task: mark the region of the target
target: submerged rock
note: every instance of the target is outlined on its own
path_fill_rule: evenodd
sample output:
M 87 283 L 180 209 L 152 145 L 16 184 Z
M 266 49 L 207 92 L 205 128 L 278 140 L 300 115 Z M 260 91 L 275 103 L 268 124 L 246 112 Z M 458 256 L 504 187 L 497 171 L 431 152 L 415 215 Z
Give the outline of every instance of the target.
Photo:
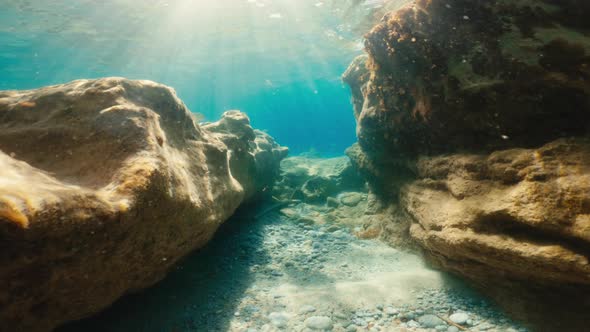
M 348 193 L 343 193 L 340 197 L 340 203 L 341 203 L 347 206 L 352 207 L 356 206 L 363 200 L 363 196 L 361 193 L 355 192 L 352 192 Z
M 469 315 L 466 313 L 458 312 L 451 315 L 450 315 L 449 319 L 453 322 L 460 325 L 465 324 L 469 319 Z
M 575 0 L 556 1 L 546 0 L 533 4 L 528 0 L 501 1 L 441 0 L 419 0 L 396 12 L 388 15 L 366 35 L 366 47 L 369 57 L 355 60 L 344 78 L 351 86 L 354 98 L 358 99 L 358 90 L 362 87 L 362 101 L 355 100 L 358 116 L 358 136 L 360 145 L 383 163 L 385 157 L 454 151 L 461 149 L 489 150 L 513 147 L 533 147 L 563 136 L 587 133 L 590 116 L 590 70 L 588 66 L 590 54 L 590 24 L 583 14 L 590 12 L 589 3 Z M 352 69 L 362 67 L 364 61 L 370 75 Z M 389 156 L 379 155 L 386 150 Z
M 426 314 L 426 315 L 421 316 L 416 320 L 420 323 L 421 327 L 430 328 L 435 328 L 436 326 L 445 325 L 445 322 L 441 319 L 435 315 L 430 314 Z
M 325 203 L 328 197 L 333 196 L 347 190 L 362 190 L 364 186 L 364 181 L 360 176 L 348 157 L 328 158 L 316 158 L 304 156 L 295 156 L 284 159 L 281 163 L 281 180 L 275 186 L 274 191 L 275 195 L 284 199 L 301 199 L 310 203 L 317 203 L 321 204 Z
M 504 304 L 519 307 L 522 290 L 534 285 L 545 289 L 533 291 L 528 300 L 545 296 L 555 297 L 550 290 L 561 288 L 584 294 L 590 294 L 590 164 L 590 139 L 559 139 L 538 149 L 515 149 L 498 151 L 488 155 L 473 155 L 467 154 L 422 158 L 418 163 L 418 180 L 404 186 L 400 200 L 414 222 L 410 231 L 411 237 L 427 250 L 433 262 L 447 269 L 464 275 L 490 291 L 500 285 L 505 285 L 513 295 Z M 586 315 L 574 307 L 569 314 Z M 537 307 L 543 306 L 535 300 Z M 569 306 L 562 303 L 561 308 Z
M 325 316 L 314 316 L 307 318 L 304 322 L 306 326 L 307 327 L 312 330 L 323 331 L 328 331 L 332 330 L 333 326 L 332 320 L 329 317 Z
M 0 322 L 15 331 L 47 331 L 66 321 L 82 318 L 103 309 L 125 293 L 148 287 L 163 278 L 178 259 L 207 242 L 221 223 L 226 220 L 241 203 L 272 182 L 272 175 L 286 151 L 264 134 L 253 130 L 246 115 L 237 111 L 227 112 L 219 122 L 201 127 L 193 121 L 191 114 L 170 88 L 150 81 L 133 81 L 119 78 L 83 80 L 36 90 L 0 92 L 0 283 Z
M 268 318 L 273 325 L 279 328 L 285 328 L 287 325 L 289 321 L 290 317 L 290 315 L 284 312 L 273 312 L 271 313 L 270 313 Z
M 356 58 L 343 78 L 351 87 L 357 122 L 358 143 L 346 152 L 368 181 L 372 191 L 383 205 L 391 204 L 397 224 L 390 231 L 415 240 L 434 264 L 468 278 L 521 319 L 547 330 L 574 331 L 583 329 L 584 315 L 590 308 L 589 226 L 590 204 L 590 146 L 588 142 L 590 114 L 590 21 L 584 18 L 590 10 L 588 3 L 574 0 L 558 1 L 468 1 L 418 0 L 398 11 L 389 14 L 365 36 L 368 56 Z M 549 319 L 559 314 L 560 320 Z

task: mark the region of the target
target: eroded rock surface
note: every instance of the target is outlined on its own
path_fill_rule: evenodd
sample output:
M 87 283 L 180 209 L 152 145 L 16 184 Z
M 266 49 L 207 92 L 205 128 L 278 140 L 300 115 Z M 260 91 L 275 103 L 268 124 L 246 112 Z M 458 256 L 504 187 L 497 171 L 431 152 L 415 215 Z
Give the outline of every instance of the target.
M 237 179 L 240 183 L 246 187 L 245 197 L 250 200 L 254 195 L 259 194 L 270 189 L 279 175 L 280 163 L 288 155 L 288 148 L 279 146 L 270 135 L 262 131 L 254 129 L 250 126 L 249 119 L 246 114 L 239 111 L 229 111 L 224 113 L 223 118 L 217 122 L 203 125 L 202 128 L 211 132 L 218 138 L 228 146 L 230 150 L 230 167 L 232 171 L 232 176 Z
M 319 158 L 303 156 L 295 156 L 284 159 L 281 163 L 281 170 L 280 179 L 275 186 L 274 190 L 277 197 L 281 199 L 299 199 L 311 203 L 324 204 L 329 197 L 333 197 L 345 191 L 362 191 L 364 188 L 364 181 L 352 164 L 348 157 L 326 158 Z
M 560 139 L 537 149 L 515 149 L 498 151 L 488 155 L 458 154 L 447 156 L 421 158 L 418 164 L 418 179 L 405 186 L 400 194 L 400 201 L 412 220 L 410 231 L 411 237 L 426 250 L 434 264 L 465 276 L 497 297 L 498 301 L 512 310 L 517 311 L 522 319 L 536 323 L 541 321 L 548 331 L 576 331 L 584 321 L 589 303 L 586 296 L 590 293 L 590 139 Z M 525 310 L 531 303 L 547 312 L 554 311 L 558 319 Z M 535 288 L 535 292 L 522 292 L 531 286 Z M 562 301 L 560 308 L 554 306 Z
M 583 327 L 583 315 L 589 309 L 590 279 L 588 250 L 590 246 L 588 219 L 590 197 L 588 159 L 590 155 L 588 140 L 590 113 L 590 25 L 584 17 L 590 10 L 587 3 L 573 0 L 515 1 L 419 0 L 387 16 L 365 36 L 368 56 L 358 57 L 342 77 L 352 89 L 359 143 L 346 152 L 371 184 L 371 190 L 409 222 L 393 228 L 398 237 L 410 236 L 435 264 L 470 279 L 521 318 L 536 324 L 539 331 L 576 331 Z
M 253 130 L 245 114 L 235 111 L 227 112 L 219 122 L 200 127 L 171 88 L 148 81 L 134 81 L 118 78 L 83 80 L 36 90 L 0 92 L 0 283 L 0 323 L 14 331 L 47 331 L 66 321 L 80 318 L 101 310 L 125 293 L 147 287 L 160 280 L 178 259 L 207 242 L 221 223 L 226 220 L 245 199 L 253 198 L 260 189 L 271 184 L 276 168 L 287 152 L 267 135 Z
M 366 36 L 367 60 L 357 59 L 343 78 L 353 87 L 353 97 L 362 88 L 363 99 L 354 102 L 358 118 L 359 142 L 364 149 L 378 155 L 381 151 L 407 155 L 453 151 L 460 148 L 477 150 L 539 145 L 567 134 L 580 134 L 587 131 L 590 114 L 589 54 L 590 50 L 589 23 L 579 15 L 590 10 L 587 3 L 578 1 L 468 1 L 419 0 L 401 10 L 390 14 Z M 371 74 L 363 74 L 362 61 L 368 68 Z

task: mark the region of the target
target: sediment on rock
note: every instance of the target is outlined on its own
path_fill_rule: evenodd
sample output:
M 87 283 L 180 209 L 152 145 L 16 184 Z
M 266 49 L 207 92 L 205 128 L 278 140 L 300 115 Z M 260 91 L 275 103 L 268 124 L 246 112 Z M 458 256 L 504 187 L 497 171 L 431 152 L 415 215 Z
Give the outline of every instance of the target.
M 0 263 L 0 280 L 3 286 L 0 292 L 0 322 L 14 331 L 47 331 L 66 321 L 82 318 L 103 309 L 125 293 L 148 287 L 164 277 L 177 260 L 209 240 L 217 228 L 245 200 L 254 198 L 261 189 L 271 185 L 279 163 L 287 152 L 264 133 L 253 130 L 246 115 L 236 111 L 227 112 L 219 122 L 200 126 L 171 88 L 149 81 L 133 81 L 120 78 L 83 80 L 36 90 L 0 92 Z

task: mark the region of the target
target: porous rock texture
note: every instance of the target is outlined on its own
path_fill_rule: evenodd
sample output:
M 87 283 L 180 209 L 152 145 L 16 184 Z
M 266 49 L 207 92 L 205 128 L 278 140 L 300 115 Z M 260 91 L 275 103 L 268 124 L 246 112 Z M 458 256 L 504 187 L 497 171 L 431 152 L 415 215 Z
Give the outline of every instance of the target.
M 400 204 L 411 220 L 410 235 L 424 250 L 435 265 L 464 276 L 486 291 L 523 321 L 534 324 L 534 331 L 580 331 L 586 323 L 590 300 L 590 138 L 572 138 L 553 141 L 537 149 L 513 149 L 496 151 L 490 154 L 459 154 L 431 157 L 421 157 L 417 164 L 417 179 L 403 186 L 400 195 Z
M 150 286 L 162 278 L 178 259 L 207 242 L 222 222 L 229 218 L 238 206 L 271 183 L 287 150 L 279 146 L 266 134 L 253 130 L 245 114 L 235 111 L 226 112 L 220 122 L 200 126 L 171 88 L 149 81 L 133 81 L 120 78 L 107 78 L 96 80 L 83 80 L 36 90 L 0 92 L 0 285 L 0 326 L 11 331 L 47 331 L 66 321 L 82 318 L 103 309 L 124 294 Z
M 407 220 L 404 227 L 393 228 L 402 236 L 408 236 L 424 249 L 425 254 L 434 264 L 468 278 L 512 312 L 541 331 L 577 331 L 585 329 L 585 316 L 590 308 L 590 180 L 589 175 L 590 147 L 588 139 L 590 119 L 590 21 L 585 18 L 590 11 L 590 3 L 576 0 L 505 0 L 483 1 L 459 0 L 418 0 L 398 11 L 388 14 L 366 36 L 367 56 L 358 57 L 342 77 L 351 87 L 357 123 L 358 143 L 346 152 L 371 184 L 371 190 Z
M 369 56 L 357 59 L 343 78 L 351 85 L 355 98 L 360 93 L 364 98 L 354 100 L 358 123 L 359 142 L 364 150 L 377 154 L 383 151 L 395 156 L 445 152 L 463 149 L 491 150 L 516 146 L 535 146 L 563 136 L 585 133 L 588 128 L 590 98 L 589 65 L 590 38 L 587 34 L 590 24 L 584 15 L 590 11 L 589 3 L 575 0 L 555 1 L 502 0 L 490 1 L 457 0 L 453 1 L 421 0 L 383 18 L 382 22 L 366 35 L 366 49 Z

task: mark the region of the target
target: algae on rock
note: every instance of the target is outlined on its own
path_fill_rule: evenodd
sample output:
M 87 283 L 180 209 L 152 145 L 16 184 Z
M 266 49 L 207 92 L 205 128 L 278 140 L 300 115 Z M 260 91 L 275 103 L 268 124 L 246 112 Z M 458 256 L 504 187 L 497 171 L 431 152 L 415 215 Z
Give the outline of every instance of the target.
M 357 124 L 358 145 L 346 151 L 383 205 L 390 205 L 401 222 L 389 230 L 391 240 L 410 238 L 422 248 L 429 259 L 437 265 L 469 279 L 524 321 L 547 330 L 578 331 L 584 324 L 584 315 L 590 308 L 590 277 L 588 249 L 590 245 L 588 218 L 590 211 L 589 157 L 590 109 L 590 21 L 584 18 L 590 10 L 589 3 L 575 0 L 458 1 L 418 0 L 398 11 L 390 13 L 366 35 L 367 55 L 355 59 L 342 78 L 351 88 Z M 559 320 L 551 320 L 548 313 L 561 315 Z

